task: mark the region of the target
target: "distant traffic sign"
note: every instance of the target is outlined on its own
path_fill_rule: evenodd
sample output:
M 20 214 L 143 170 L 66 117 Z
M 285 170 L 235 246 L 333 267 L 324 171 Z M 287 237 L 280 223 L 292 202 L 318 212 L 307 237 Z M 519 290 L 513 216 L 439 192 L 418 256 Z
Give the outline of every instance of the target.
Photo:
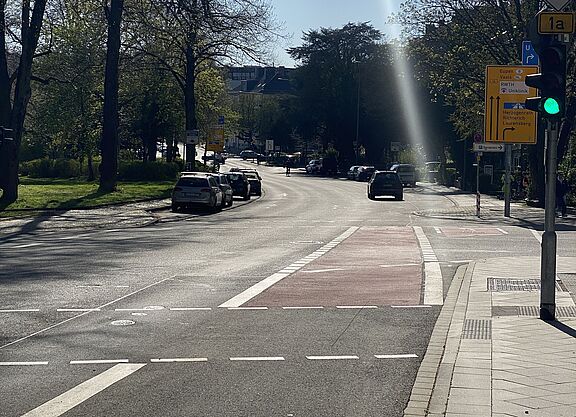
M 569 34 L 574 33 L 575 30 L 574 13 L 561 13 L 557 12 L 553 13 L 547 12 L 542 12 L 538 14 L 538 34 Z
M 210 135 L 207 142 L 207 151 L 222 152 L 224 147 L 224 130 L 222 126 L 217 126 L 210 129 Z
M 539 65 L 539 59 L 538 55 L 535 50 L 531 41 L 525 40 L 522 44 L 522 65 Z
M 538 67 L 532 66 L 488 66 L 486 70 L 485 109 L 485 128 L 484 137 L 486 142 L 517 143 L 532 144 L 536 143 L 536 127 L 537 119 L 536 114 L 525 108 L 525 102 L 526 98 L 536 95 L 536 89 L 526 86 L 524 80 L 527 74 L 538 73 Z
M 473 146 L 473 151 L 476 152 L 504 152 L 505 150 L 505 145 L 503 144 L 498 144 L 486 143 L 482 142 L 480 143 L 474 143 Z

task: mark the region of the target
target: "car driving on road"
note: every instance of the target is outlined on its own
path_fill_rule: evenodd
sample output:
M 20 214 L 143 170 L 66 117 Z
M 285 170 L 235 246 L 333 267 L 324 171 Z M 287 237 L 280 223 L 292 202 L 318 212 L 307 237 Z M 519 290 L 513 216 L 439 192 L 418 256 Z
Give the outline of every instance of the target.
M 240 172 L 231 172 L 224 173 L 228 179 L 233 191 L 233 196 L 237 196 L 241 197 L 245 200 L 250 200 L 250 183 L 248 179 L 244 173 Z
M 171 206 L 173 211 L 177 211 L 181 208 L 188 207 L 200 206 L 208 208 L 213 211 L 218 211 L 222 205 L 223 194 L 216 180 L 213 176 L 199 173 L 186 173 L 180 177 L 175 186 L 172 193 L 172 201 Z
M 367 195 L 369 199 L 373 200 L 378 196 L 393 196 L 397 200 L 403 200 L 403 187 L 399 175 L 394 171 L 376 171 L 369 180 L 367 188 Z

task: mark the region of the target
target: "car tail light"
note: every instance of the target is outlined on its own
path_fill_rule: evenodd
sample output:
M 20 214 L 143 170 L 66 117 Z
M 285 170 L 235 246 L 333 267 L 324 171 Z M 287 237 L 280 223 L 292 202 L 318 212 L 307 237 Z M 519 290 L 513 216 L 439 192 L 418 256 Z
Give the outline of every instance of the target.
M 209 193 L 213 190 L 209 188 L 204 188 L 199 191 L 202 193 Z

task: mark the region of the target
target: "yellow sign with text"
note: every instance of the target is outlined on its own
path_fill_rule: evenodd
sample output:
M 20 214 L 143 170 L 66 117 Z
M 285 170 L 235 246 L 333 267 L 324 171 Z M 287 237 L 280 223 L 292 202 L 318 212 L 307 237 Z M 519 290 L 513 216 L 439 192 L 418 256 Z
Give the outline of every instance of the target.
M 529 97 L 537 96 L 537 89 L 525 85 L 525 77 L 529 74 L 534 74 L 538 72 L 538 66 L 487 66 L 486 70 L 484 136 L 486 142 L 514 143 L 527 144 L 535 144 L 537 136 L 537 114 L 525 108 L 525 100 Z
M 209 136 L 207 140 L 207 151 L 222 152 L 224 148 L 224 127 L 212 127 L 209 132 Z
M 575 29 L 574 13 L 545 12 L 538 13 L 538 34 L 570 34 L 574 33 Z

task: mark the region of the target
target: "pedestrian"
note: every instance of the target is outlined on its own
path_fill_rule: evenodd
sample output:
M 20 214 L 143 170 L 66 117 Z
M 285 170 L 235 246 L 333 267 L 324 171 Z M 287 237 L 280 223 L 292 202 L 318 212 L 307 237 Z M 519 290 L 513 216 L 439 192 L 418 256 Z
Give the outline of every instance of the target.
M 290 176 L 290 171 L 292 163 L 291 159 L 289 158 L 287 158 L 285 164 L 286 173 L 285 173 L 287 177 Z
M 567 182 L 562 175 L 559 175 L 556 181 L 556 209 L 561 211 L 560 212 L 561 217 L 567 217 L 567 213 L 566 196 L 569 190 L 569 186 Z

